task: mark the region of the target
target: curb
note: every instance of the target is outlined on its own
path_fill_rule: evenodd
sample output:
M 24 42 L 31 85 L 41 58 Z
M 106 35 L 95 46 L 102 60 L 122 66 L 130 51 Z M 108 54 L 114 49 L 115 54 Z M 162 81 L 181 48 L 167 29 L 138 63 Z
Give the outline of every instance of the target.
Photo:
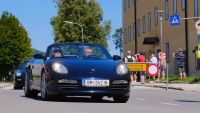
M 162 85 L 150 84 L 146 84 L 144 85 L 135 85 L 138 86 L 142 86 L 156 88 L 160 88 L 167 89 L 167 86 L 166 85 Z M 179 87 L 176 87 L 168 86 L 168 89 L 172 89 L 179 90 L 183 91 L 183 89 Z
M 183 88 L 185 86 L 182 87 L 178 86 L 180 87 L 176 86 L 169 86 L 168 84 L 168 89 L 178 90 L 183 91 L 189 91 L 193 92 L 200 93 L 200 89 L 195 89 L 197 90 L 193 89 L 189 89 Z M 167 85 L 165 84 L 160 85 L 154 84 L 147 84 L 143 85 L 139 84 L 134 85 L 137 86 L 142 86 L 147 87 L 158 88 L 162 88 L 167 90 Z

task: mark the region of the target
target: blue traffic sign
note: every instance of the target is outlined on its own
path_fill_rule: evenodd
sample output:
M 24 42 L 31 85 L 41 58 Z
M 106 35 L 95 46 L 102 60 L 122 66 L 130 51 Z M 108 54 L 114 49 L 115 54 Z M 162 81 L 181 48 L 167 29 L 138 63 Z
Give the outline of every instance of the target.
M 173 26 L 179 26 L 180 24 L 180 15 L 175 14 L 175 15 L 170 16 L 170 25 Z

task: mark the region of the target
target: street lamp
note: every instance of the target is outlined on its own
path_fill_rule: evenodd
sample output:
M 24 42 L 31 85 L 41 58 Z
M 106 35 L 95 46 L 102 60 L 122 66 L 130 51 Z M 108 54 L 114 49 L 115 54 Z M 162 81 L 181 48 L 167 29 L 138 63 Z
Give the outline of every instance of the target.
M 162 21 L 164 20 L 161 14 L 165 12 L 162 10 L 157 11 L 158 14 L 160 14 L 160 19 L 159 17 L 160 23 L 160 49 L 162 52 L 162 46 L 163 32 L 163 28 Z
M 64 21 L 65 23 L 78 25 L 79 26 L 81 27 L 81 33 L 82 37 L 81 35 L 82 41 L 82 43 L 84 43 L 83 34 L 83 28 L 81 24 L 72 22 L 70 21 Z
M 162 49 L 162 44 L 163 32 L 163 28 L 162 21 L 164 20 L 162 16 L 163 15 L 161 14 L 165 12 L 162 10 L 157 11 L 158 14 L 160 14 L 160 42 L 161 40 L 160 44 L 160 48 L 161 52 L 163 52 Z M 166 63 L 167 79 L 166 85 L 167 84 L 166 90 L 168 90 L 168 72 L 169 74 L 168 70 L 169 72 L 168 67 L 168 63 Z

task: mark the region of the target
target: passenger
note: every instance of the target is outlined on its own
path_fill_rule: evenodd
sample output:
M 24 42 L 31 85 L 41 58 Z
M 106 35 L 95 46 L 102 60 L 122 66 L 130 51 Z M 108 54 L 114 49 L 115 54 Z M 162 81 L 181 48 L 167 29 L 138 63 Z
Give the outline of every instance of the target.
M 88 48 L 84 49 L 84 54 L 83 52 L 85 58 L 86 57 L 93 55 L 92 54 L 92 49 Z

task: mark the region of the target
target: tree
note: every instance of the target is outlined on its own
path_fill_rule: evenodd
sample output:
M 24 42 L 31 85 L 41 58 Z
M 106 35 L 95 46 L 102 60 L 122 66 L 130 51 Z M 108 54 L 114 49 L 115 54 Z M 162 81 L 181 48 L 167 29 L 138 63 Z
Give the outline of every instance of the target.
M 16 17 L 11 14 L 10 14 L 7 12 L 3 12 L 3 13 L 0 18 L 0 75 L 3 75 L 5 78 L 8 74 L 10 70 L 11 71 L 14 67 L 19 65 L 19 63 L 23 61 L 28 59 L 31 55 L 32 54 L 31 41 L 28 37 L 27 31 L 25 29 L 20 23 Z
M 107 43 L 107 38 L 111 30 L 110 23 L 111 25 L 111 21 L 106 21 L 102 22 L 103 18 L 103 16 L 102 18 L 103 13 L 100 6 L 96 1 L 97 0 L 56 0 L 55 2 L 57 3 L 58 9 L 58 15 L 52 18 L 51 23 L 53 26 L 55 37 L 55 43 L 66 42 L 74 42 L 81 41 L 81 27 L 75 24 L 68 24 L 63 22 L 65 21 L 69 21 L 80 24 L 83 27 L 84 31 L 84 42 L 89 43 L 94 43 L 101 44 L 106 47 L 108 46 Z M 103 23 L 103 25 L 100 24 Z
M 117 28 L 119 29 L 116 29 L 114 34 L 112 35 L 113 41 L 115 45 L 115 49 L 117 50 L 117 49 L 121 49 L 122 47 L 122 28 Z M 122 50 L 120 50 L 120 51 L 121 51 Z

